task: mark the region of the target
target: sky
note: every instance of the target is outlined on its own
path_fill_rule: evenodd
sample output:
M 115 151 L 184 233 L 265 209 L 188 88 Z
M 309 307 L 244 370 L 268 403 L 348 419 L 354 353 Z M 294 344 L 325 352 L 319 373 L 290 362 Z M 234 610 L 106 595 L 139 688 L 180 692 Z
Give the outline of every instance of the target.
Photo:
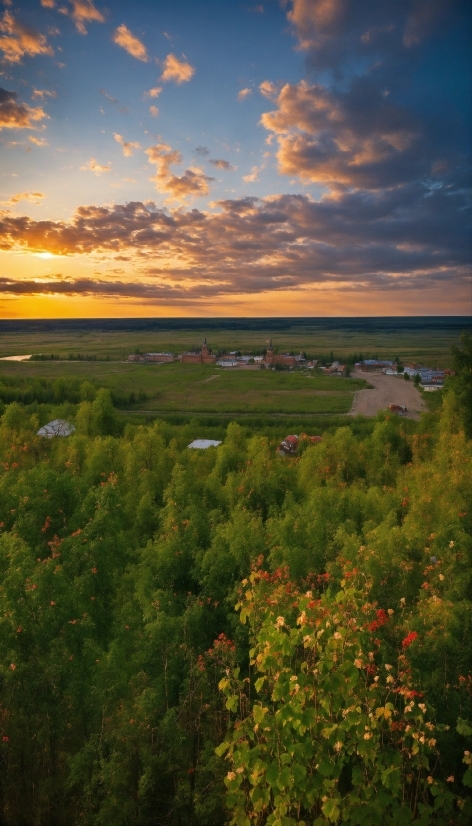
M 0 0 L 0 318 L 204 316 L 341 316 L 464 315 L 472 312 L 470 205 L 471 109 L 471 9 L 465 0 L 155 0 L 18 0 Z

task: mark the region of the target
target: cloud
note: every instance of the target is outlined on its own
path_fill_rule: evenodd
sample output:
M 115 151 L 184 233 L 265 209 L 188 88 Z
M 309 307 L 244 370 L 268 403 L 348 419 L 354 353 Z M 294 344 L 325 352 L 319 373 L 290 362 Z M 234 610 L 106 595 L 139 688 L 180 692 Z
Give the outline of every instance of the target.
M 243 176 L 243 181 L 247 182 L 245 183 L 251 182 L 255 182 L 259 180 L 258 174 L 259 170 L 257 166 L 253 166 L 250 173 L 247 174 Z
M 41 4 L 44 8 L 48 8 L 53 9 L 56 5 L 56 4 L 55 0 L 40 0 Z
M 271 100 L 275 99 L 278 94 L 276 85 L 272 82 L 268 81 L 263 81 L 259 86 L 259 90 L 262 95 L 267 98 Z
M 34 129 L 39 128 L 34 124 L 48 117 L 48 116 L 41 107 L 32 108 L 25 104 L 17 102 L 17 93 L 12 91 L 8 91 L 0 87 L 0 130 L 6 128 L 21 128 Z
M 36 204 L 40 203 L 42 199 L 46 197 L 43 193 L 37 192 L 21 192 L 12 195 L 8 200 L 0 202 L 4 205 L 15 205 L 20 202 L 24 201 Z
M 114 138 L 122 147 L 124 157 L 131 157 L 133 153 L 133 149 L 140 149 L 141 147 L 138 142 L 129 142 L 125 141 L 123 137 L 120 134 L 114 133 Z
M 197 154 L 202 156 L 206 156 L 210 154 L 210 152 L 208 148 L 204 146 L 197 146 L 194 151 Z
M 105 23 L 105 16 L 96 8 L 91 0 L 70 0 L 72 7 L 70 15 L 74 22 L 77 30 L 80 34 L 87 35 L 87 30 L 84 24 L 91 22 L 98 22 Z
M 150 114 L 154 117 L 158 117 L 159 113 L 159 110 L 157 106 L 151 105 L 149 108 Z
M 421 129 L 416 117 L 405 109 L 392 103 L 366 78 L 357 78 L 345 94 L 336 94 L 318 84 L 310 85 L 305 80 L 297 84 L 285 84 L 277 98 L 277 110 L 262 114 L 261 123 L 278 138 L 279 148 L 277 155 L 280 173 L 292 176 L 296 175 L 305 181 L 328 186 L 348 186 L 374 188 L 392 185 L 416 177 L 426 171 L 425 160 L 425 141 L 420 141 Z
M 146 62 L 149 60 L 146 47 L 136 36 L 132 34 L 125 24 L 121 24 L 115 31 L 113 35 L 113 41 L 118 45 L 125 49 L 130 55 L 141 61 Z
M 31 135 L 28 138 L 30 142 L 40 147 L 44 147 L 49 145 L 48 141 L 44 138 L 39 138 L 35 136 Z
M 153 98 L 157 98 L 160 94 L 162 91 L 162 87 L 154 87 L 144 93 L 144 95 Z
M 101 165 L 97 162 L 95 158 L 90 158 L 88 162 L 84 165 L 80 167 L 81 170 L 86 171 L 92 171 L 95 175 L 99 176 L 103 173 L 110 172 L 112 167 L 110 163 L 106 165 Z
M 189 197 L 198 197 L 209 193 L 209 183 L 214 179 L 205 175 L 202 169 L 198 167 L 191 167 L 185 170 L 182 176 L 177 176 L 171 172 L 170 167 L 182 163 L 182 156 L 180 152 L 165 144 L 158 144 L 145 150 L 150 162 L 156 165 L 156 175 L 151 179 L 156 185 L 157 192 L 169 193 L 171 200 L 183 201 Z
M 209 163 L 213 165 L 215 168 L 220 169 L 227 171 L 234 171 L 238 168 L 234 166 L 228 161 L 223 159 L 209 159 Z
M 57 96 L 57 92 L 53 91 L 35 89 L 32 94 L 31 96 L 33 100 L 41 99 L 41 100 L 45 98 L 46 97 L 56 98 Z
M 53 49 L 47 42 L 47 38 L 42 34 L 31 27 L 27 26 L 14 18 L 10 12 L 6 10 L 0 22 L 0 32 L 5 33 L 0 38 L 0 49 L 4 54 L 4 60 L 9 63 L 20 63 L 22 59 L 25 55 L 32 57 L 45 54 L 51 56 L 55 55 Z
M 110 102 L 115 105 L 119 105 L 119 100 L 115 98 L 108 93 L 107 93 L 105 89 L 101 88 L 99 90 L 103 97 L 104 97 Z
M 181 61 L 172 54 L 168 54 L 163 63 L 164 69 L 161 76 L 161 80 L 166 81 L 174 81 L 178 84 L 188 81 L 192 78 L 195 72 L 195 68 L 191 66 L 188 62 Z
M 241 90 L 240 90 L 237 96 L 238 101 L 242 101 L 252 94 L 252 90 L 249 88 L 245 88 Z
M 36 221 L 25 216 L 0 215 L 0 248 L 50 252 L 63 255 L 99 253 L 103 257 L 128 256 L 141 281 L 153 279 L 155 297 L 173 298 L 265 293 L 282 289 L 299 290 L 316 287 L 388 293 L 432 290 L 465 295 L 470 281 L 469 255 L 463 192 L 453 192 L 446 186 L 428 193 L 424 185 L 415 183 L 373 193 L 347 192 L 325 197 L 318 203 L 303 195 L 279 195 L 260 199 L 253 197 L 220 201 L 213 205 L 214 212 L 180 208 L 170 211 L 155 208 L 155 204 L 136 202 L 111 207 L 81 206 L 71 221 Z M 134 282 L 113 288 L 132 296 L 137 288 Z M 4 283 L 21 293 L 21 282 L 5 279 Z M 153 147 L 159 158 L 171 151 L 166 147 Z M 150 284 L 141 287 L 150 299 L 153 288 Z M 77 290 L 93 289 L 84 283 Z

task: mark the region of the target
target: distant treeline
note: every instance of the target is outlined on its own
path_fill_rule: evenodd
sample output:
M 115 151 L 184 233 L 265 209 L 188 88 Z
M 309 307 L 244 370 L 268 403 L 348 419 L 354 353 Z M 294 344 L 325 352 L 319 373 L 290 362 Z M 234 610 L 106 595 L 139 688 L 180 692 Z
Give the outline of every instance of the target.
M 0 376 L 0 401 L 3 405 L 17 402 L 24 405 L 39 404 L 62 404 L 67 402 L 77 404 L 85 400 L 93 401 L 99 387 L 93 383 L 72 377 L 60 377 L 53 380 L 43 378 Z M 126 407 L 145 401 L 148 397 L 144 391 L 115 390 L 111 391 L 111 397 L 115 407 Z
M 40 353 L 42 354 L 32 354 L 30 361 L 51 361 L 65 359 L 63 360 L 76 361 L 110 361 L 110 356 L 108 355 L 100 357 L 95 354 L 85 353 L 69 353 L 66 357 L 56 353 L 46 354 Z
M 280 331 L 334 330 L 355 331 L 369 333 L 429 330 L 433 331 L 460 331 L 471 327 L 471 316 L 412 316 L 406 317 L 313 318 L 309 317 L 247 318 L 164 318 L 86 319 L 0 320 L 0 333 L 25 332 L 118 331 L 128 332 L 151 331 L 194 331 L 198 330 L 213 331 L 217 330 Z

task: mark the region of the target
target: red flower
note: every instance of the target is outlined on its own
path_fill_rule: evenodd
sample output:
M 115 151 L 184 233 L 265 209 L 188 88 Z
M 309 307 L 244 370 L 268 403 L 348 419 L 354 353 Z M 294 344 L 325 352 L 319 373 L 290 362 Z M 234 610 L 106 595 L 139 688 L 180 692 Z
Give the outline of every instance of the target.
M 402 647 L 405 649 L 409 647 L 414 641 L 418 636 L 418 632 L 410 632 L 402 641 Z

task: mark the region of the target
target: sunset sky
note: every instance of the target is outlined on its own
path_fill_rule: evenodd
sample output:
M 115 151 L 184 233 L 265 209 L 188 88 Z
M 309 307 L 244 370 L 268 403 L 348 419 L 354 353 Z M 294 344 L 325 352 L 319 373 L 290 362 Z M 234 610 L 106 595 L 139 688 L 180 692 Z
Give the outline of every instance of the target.
M 80 0 L 4 0 L 0 13 L 0 318 L 135 316 L 332 316 L 469 314 L 472 310 L 470 258 L 471 12 L 463 0 L 264 0 L 260 3 L 229 0 Z

